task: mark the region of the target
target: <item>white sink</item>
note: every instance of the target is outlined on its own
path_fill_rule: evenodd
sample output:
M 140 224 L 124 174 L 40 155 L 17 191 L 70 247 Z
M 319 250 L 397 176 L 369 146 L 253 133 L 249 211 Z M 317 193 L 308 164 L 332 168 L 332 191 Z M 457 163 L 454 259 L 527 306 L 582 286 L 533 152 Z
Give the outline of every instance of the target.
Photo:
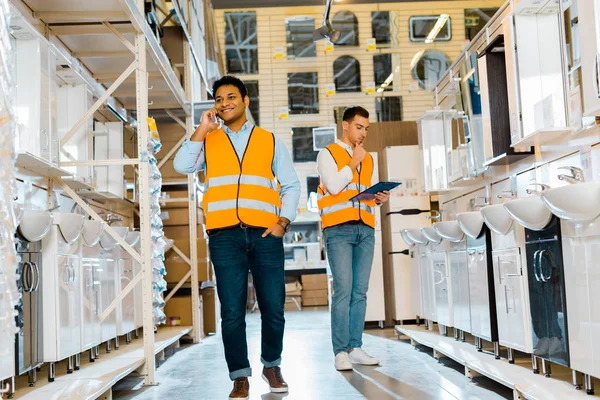
M 35 242 L 41 240 L 49 231 L 52 225 L 53 220 L 53 216 L 52 212 L 32 210 L 25 210 L 18 228 L 21 235 L 30 242 Z
M 408 236 L 408 233 L 406 229 L 402 229 L 400 233 L 405 243 L 409 246 L 414 246 L 415 244 L 415 242 L 411 240 Z
M 437 222 L 433 225 L 435 230 L 442 238 L 451 242 L 461 242 L 464 238 L 464 232 L 460 228 L 458 221 L 444 221 L 442 222 Z
M 84 240 L 86 244 L 90 247 L 96 246 L 100 240 L 102 234 L 104 230 L 105 223 L 102 221 L 88 220 L 84 220 L 84 226 L 82 234 Z
M 80 236 L 82 232 L 84 225 L 84 216 L 80 214 L 67 213 L 63 212 L 53 212 L 54 219 L 53 223 L 58 226 L 60 232 L 64 240 L 69 244 L 73 244 Z
M 500 235 L 504 235 L 508 234 L 511 230 L 513 226 L 513 220 L 510 215 L 502 204 L 496 204 L 481 208 L 481 213 L 485 222 L 489 229 L 496 233 Z
M 443 239 L 435 230 L 433 226 L 429 226 L 427 227 L 423 227 L 422 226 L 421 231 L 426 238 L 430 241 L 434 243 L 441 243 Z
M 595 219 L 600 215 L 600 182 L 586 182 L 588 183 L 572 184 L 543 191 L 540 198 L 553 214 L 562 219 L 576 221 L 587 221 Z
M 524 197 L 526 198 L 512 200 L 503 204 L 503 205 L 512 218 L 521 225 L 532 230 L 541 230 L 545 228 L 552 218 L 552 214 L 548 208 L 544 204 L 539 196 Z
M 409 239 L 413 241 L 415 243 L 424 245 L 428 243 L 428 239 L 424 236 L 420 229 L 410 229 L 412 230 L 407 230 L 407 234 Z
M 108 250 L 113 248 L 116 246 L 117 242 L 108 232 L 106 228 L 101 236 L 100 243 L 103 248 Z M 124 240 L 129 230 L 129 227 L 108 227 L 113 229 L 117 234 L 117 235 Z
M 474 211 L 470 212 L 466 212 L 457 214 L 457 219 L 459 226 L 464 233 L 470 237 L 475 239 L 479 237 L 481 233 L 484 224 L 484 220 L 482 215 L 480 211 Z
M 140 239 L 140 232 L 138 231 L 129 231 L 126 236 L 125 239 L 126 242 L 132 247 L 136 245 Z

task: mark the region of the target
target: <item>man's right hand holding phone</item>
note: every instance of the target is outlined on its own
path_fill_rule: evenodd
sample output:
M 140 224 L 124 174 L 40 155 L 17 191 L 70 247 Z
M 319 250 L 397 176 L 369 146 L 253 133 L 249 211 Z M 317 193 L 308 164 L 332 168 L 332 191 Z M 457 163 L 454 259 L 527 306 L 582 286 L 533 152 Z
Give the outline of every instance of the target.
M 202 115 L 200 124 L 192 136 L 190 140 L 193 141 L 203 141 L 207 134 L 218 129 L 220 126 L 220 124 L 214 121 L 218 121 L 218 114 L 216 108 L 212 108 L 212 109 L 205 111 Z

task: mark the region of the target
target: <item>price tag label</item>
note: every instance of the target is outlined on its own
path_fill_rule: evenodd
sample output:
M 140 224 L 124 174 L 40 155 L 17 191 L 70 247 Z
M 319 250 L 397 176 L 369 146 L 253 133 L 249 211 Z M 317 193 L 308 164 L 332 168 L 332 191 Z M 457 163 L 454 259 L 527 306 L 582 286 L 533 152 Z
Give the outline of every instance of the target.
M 326 85 L 326 95 L 327 97 L 334 96 L 336 92 L 335 88 L 335 84 L 334 84 L 331 83 Z
M 276 46 L 274 49 L 274 59 L 278 60 L 284 58 L 285 54 L 284 52 L 284 48 L 281 46 Z
M 280 107 L 279 114 L 279 119 L 287 119 L 289 116 L 289 111 L 288 107 Z
M 367 42 L 367 51 L 375 51 L 377 47 L 376 46 L 376 39 L 374 38 L 369 38 L 371 39 L 367 39 L 366 44 Z
M 334 46 L 332 42 L 328 41 L 325 42 L 325 47 L 324 51 L 326 54 L 333 51 L 334 50 Z
M 373 94 L 377 91 L 376 90 L 375 82 L 368 82 L 366 88 L 366 94 L 369 95 Z

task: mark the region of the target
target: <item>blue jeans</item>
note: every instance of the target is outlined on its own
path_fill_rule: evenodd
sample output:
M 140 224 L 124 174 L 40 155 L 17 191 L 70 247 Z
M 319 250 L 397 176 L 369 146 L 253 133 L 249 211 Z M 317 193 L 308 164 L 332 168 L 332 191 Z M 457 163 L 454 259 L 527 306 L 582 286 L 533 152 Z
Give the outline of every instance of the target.
M 367 293 L 374 253 L 374 246 L 375 242 L 374 229 L 362 223 L 354 225 L 339 225 L 324 229 L 324 234 L 328 259 L 333 278 L 333 295 L 331 317 L 332 340 L 334 353 L 347 352 L 351 349 L 362 347 L 362 335 L 365 321 Z
M 241 377 L 248 377 L 252 375 L 248 355 L 245 320 L 247 301 L 248 273 L 251 271 L 261 314 L 262 327 L 261 342 L 261 360 L 264 366 L 268 368 L 280 365 L 285 321 L 284 316 L 285 290 L 283 239 L 272 235 L 262 238 L 265 229 L 245 228 L 237 227 L 210 233 L 209 238 L 209 248 L 217 280 L 217 290 L 221 306 L 221 327 L 226 359 L 231 380 Z

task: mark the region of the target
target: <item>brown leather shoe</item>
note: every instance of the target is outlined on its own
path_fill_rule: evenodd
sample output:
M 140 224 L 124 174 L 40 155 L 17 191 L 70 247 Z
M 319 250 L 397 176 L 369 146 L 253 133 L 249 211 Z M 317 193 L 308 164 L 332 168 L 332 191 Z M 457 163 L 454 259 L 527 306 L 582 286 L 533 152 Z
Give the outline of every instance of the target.
M 234 380 L 234 386 L 229 396 L 229 400 L 249 400 L 249 382 L 247 377 L 241 377 L 243 378 L 238 378 Z
M 269 384 L 270 391 L 274 393 L 284 393 L 288 392 L 288 386 L 283 377 L 282 376 L 280 367 L 276 366 L 271 368 L 263 368 L 262 378 Z

